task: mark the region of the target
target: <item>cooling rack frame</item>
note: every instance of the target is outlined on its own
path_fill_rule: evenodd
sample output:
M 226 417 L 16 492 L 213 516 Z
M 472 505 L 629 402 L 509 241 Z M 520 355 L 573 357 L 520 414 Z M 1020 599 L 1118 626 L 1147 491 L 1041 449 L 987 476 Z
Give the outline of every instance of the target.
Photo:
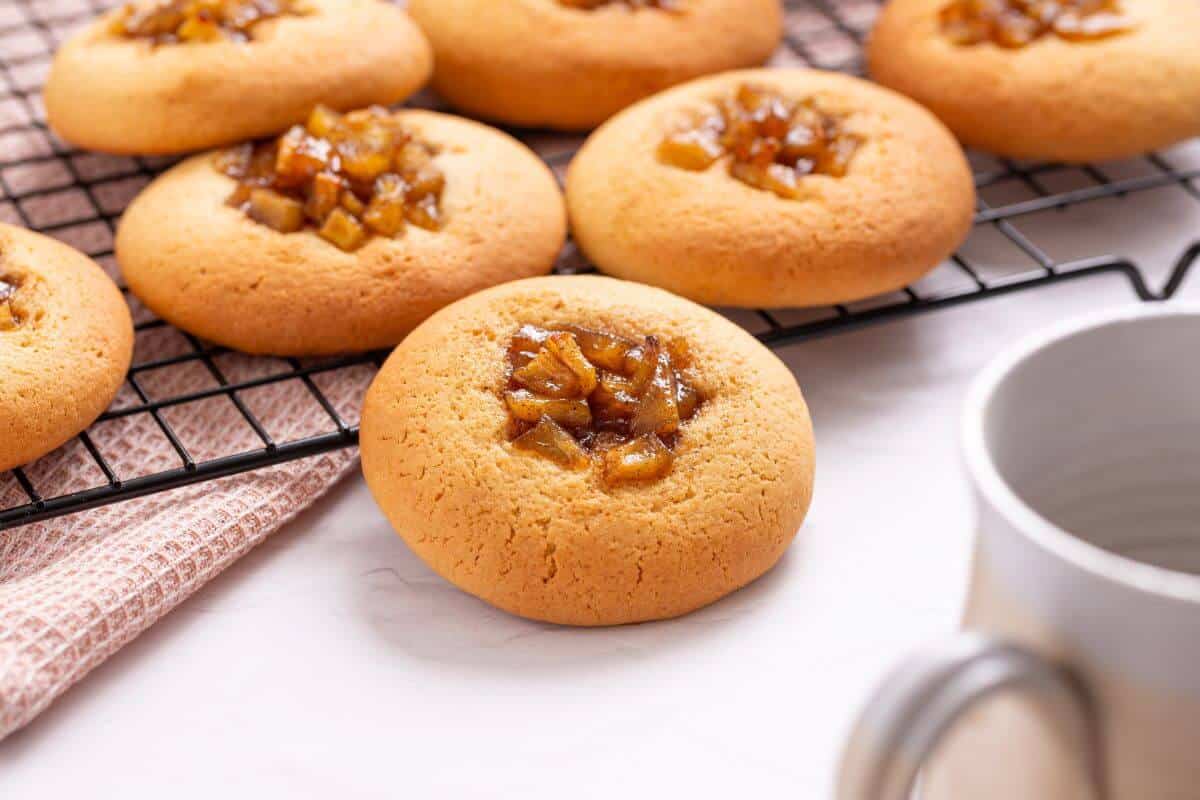
M 11 471 L 24 496 L 18 504 L 0 509 L 0 530 L 200 482 L 267 467 L 357 445 L 358 427 L 345 421 L 312 378 L 320 374 L 362 365 L 380 365 L 385 354 L 376 352 L 310 362 L 284 358 L 286 369 L 242 381 L 229 380 L 216 361 L 225 351 L 181 332 L 190 349 L 178 355 L 133 363 L 126 381 L 138 402 L 107 411 L 96 424 L 135 414 L 149 414 L 179 458 L 178 467 L 143 475 L 118 475 L 85 430 L 78 438 L 105 481 L 82 491 L 59 493 L 36 488 L 25 468 Z M 1114 197 L 1125 197 L 1156 188 L 1177 186 L 1200 203 L 1200 169 L 1179 170 L 1157 153 L 1144 156 L 1148 173 L 1114 180 L 1098 165 L 1075 166 L 1092 184 L 1068 191 L 1051 192 L 1041 178 L 1061 167 L 1053 164 L 1020 164 L 1002 159 L 974 174 L 979 190 L 1017 180 L 1032 197 L 998 206 L 979 201 L 974 222 L 976 228 L 991 227 L 1029 259 L 1029 270 L 990 280 L 961 251 L 940 268 L 960 271 L 965 287 L 946 291 L 923 291 L 909 286 L 892 300 L 864 308 L 833 307 L 794 325 L 781 320 L 781 313 L 763 310 L 753 312 L 764 327 L 755 334 L 764 344 L 774 347 L 994 297 L 1084 279 L 1106 276 L 1125 281 L 1138 300 L 1159 302 L 1175 294 L 1200 256 L 1200 239 L 1184 249 L 1161 289 L 1152 289 L 1141 266 L 1128 259 L 1104 254 L 1059 263 L 1013 223 L 1020 217 Z M 9 207 L 23 226 L 51 235 L 70 227 L 100 222 L 112 231 L 121 210 L 108 208 L 98 198 L 98 187 L 115 181 L 151 178 L 171 162 L 132 158 L 128 169 L 96 177 L 83 174 L 75 159 L 86 154 L 64 145 L 48 133 L 39 101 L 40 85 L 24 76 L 27 67 L 45 66 L 64 29 L 82 22 L 112 4 L 111 0 L 79 0 L 77 13 L 51 18 L 40 15 L 35 0 L 13 0 L 9 21 L 0 20 L 0 102 L 15 110 L 17 123 L 0 122 L 0 143 L 6 136 L 35 133 L 46 142 L 45 152 L 10 158 L 0 149 L 0 207 Z M 863 13 L 854 14 L 825 0 L 788 0 L 789 22 L 782 53 L 785 62 L 861 74 L 861 45 L 876 0 L 858 0 L 849 6 Z M 214 397 L 226 397 L 260 440 L 261 447 L 212 459 L 195 459 L 161 411 Z M 299 380 L 328 416 L 328 431 L 290 441 L 275 441 L 238 393 L 288 380 Z M 153 399 L 138 380 L 146 372 L 191 363 L 199 363 L 215 382 L 211 388 Z M 42 195 L 75 190 L 87 198 L 90 217 L 40 224 L 25 208 Z M 28 190 L 13 186 L 4 176 L 10 168 L 31 166 L 57 161 L 65 170 L 70 182 Z M 556 271 L 574 274 L 592 269 L 569 244 Z M 543 155 L 549 165 L 560 172 L 579 146 L 578 142 Z M 844 45 L 838 52 L 821 51 L 820 39 L 838 37 Z M 168 325 L 151 318 L 137 323 L 138 332 Z M 531 144 L 545 135 L 535 131 L 512 132 Z M 23 41 L 17 53 L 4 53 L 4 41 Z M 112 257 L 111 249 L 88 253 L 95 258 Z

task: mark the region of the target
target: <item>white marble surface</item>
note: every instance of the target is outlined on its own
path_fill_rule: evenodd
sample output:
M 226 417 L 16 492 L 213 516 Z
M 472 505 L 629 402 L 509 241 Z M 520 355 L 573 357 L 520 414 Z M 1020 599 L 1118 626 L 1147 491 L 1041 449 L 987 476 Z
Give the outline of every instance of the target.
M 971 539 L 971 512 L 957 462 L 956 415 L 968 380 L 988 359 L 1026 331 L 1071 314 L 1133 300 L 1128 284 L 1112 276 L 1019 294 L 787 347 L 780 353 L 797 373 L 811 406 L 818 438 L 818 477 L 813 509 L 792 550 L 768 577 L 714 606 L 677 621 L 606 630 L 571 630 L 514 619 L 460 593 L 430 573 L 392 533 L 355 476 L 65 695 L 35 722 L 0 745 L 0 797 L 11 798 L 358 798 L 499 797 L 543 798 L 829 796 L 841 739 L 870 686 L 907 649 L 956 626 Z M 1060 259 L 1104 250 L 1138 256 L 1159 281 L 1185 242 L 1200 236 L 1200 205 L 1175 188 L 1019 221 Z M 972 240 L 973 255 L 1003 272 L 1021 260 L 984 231 Z M 1183 294 L 1200 299 L 1200 275 Z

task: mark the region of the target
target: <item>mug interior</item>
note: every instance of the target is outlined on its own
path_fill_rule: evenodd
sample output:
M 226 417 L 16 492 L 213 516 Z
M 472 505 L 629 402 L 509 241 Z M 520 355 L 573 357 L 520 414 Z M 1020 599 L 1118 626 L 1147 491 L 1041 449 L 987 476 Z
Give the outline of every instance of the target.
M 1057 527 L 1108 552 L 1170 570 L 1200 574 L 1200 353 L 1200 312 L 1129 315 L 1075 331 L 1050 342 L 1014 363 L 994 387 L 982 414 L 983 437 L 996 471 L 1023 503 Z

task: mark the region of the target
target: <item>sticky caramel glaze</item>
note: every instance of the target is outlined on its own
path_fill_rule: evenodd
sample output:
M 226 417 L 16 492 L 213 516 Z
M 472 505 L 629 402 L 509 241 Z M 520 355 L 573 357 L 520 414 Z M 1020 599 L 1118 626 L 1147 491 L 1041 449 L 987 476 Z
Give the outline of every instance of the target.
M 514 334 L 507 349 L 508 375 L 503 397 L 509 416 L 508 435 L 514 446 L 552 460 L 569 469 L 584 469 L 594 461 L 599 464 L 604 481 L 610 485 L 658 479 L 670 472 L 674 446 L 684 424 L 694 416 L 702 402 L 689 373 L 693 362 L 685 340 L 676 338 L 664 343 L 655 335 L 638 340 L 572 325 L 547 328 L 525 325 Z
M 1109 37 L 1130 31 L 1136 26 L 1122 11 L 1118 0 L 955 0 L 940 11 L 941 30 L 953 43 L 964 46 L 990 42 L 1005 48 L 1021 48 L 1046 35 L 1054 35 L 1070 41 L 1085 41 Z
M 312 226 L 321 237 L 349 252 L 363 245 L 372 234 L 393 237 L 400 235 L 409 223 L 432 231 L 442 226 L 440 199 L 446 182 L 443 173 L 432 163 L 436 150 L 403 128 L 392 113 L 379 106 L 343 115 L 318 105 L 304 125 L 296 125 L 274 141 L 244 144 L 219 155 L 217 168 L 238 181 L 238 186 L 227 202 L 260 223 L 285 234 Z
M 229 41 L 245 42 L 251 39 L 253 27 L 264 20 L 284 15 L 294 15 L 302 12 L 300 4 L 294 0 L 158 0 L 147 4 L 127 3 L 112 20 L 109 30 L 114 35 L 127 38 L 147 39 L 158 45 L 198 42 Z
M 859 138 L 845 131 L 840 120 L 821 111 L 811 99 L 796 101 L 766 89 L 743 85 L 687 127 L 669 134 L 660 144 L 657 157 L 664 162 L 683 169 L 705 171 L 720 159 L 728 158 L 729 175 L 746 184 L 792 200 L 800 196 L 800 179 L 811 173 L 839 177 L 844 176 L 860 143 Z

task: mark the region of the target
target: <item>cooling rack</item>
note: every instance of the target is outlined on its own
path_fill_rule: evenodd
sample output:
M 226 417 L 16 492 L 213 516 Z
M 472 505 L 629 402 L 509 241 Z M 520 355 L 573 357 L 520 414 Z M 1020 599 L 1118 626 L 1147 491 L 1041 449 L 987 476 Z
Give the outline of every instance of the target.
M 52 476 L 38 478 L 35 464 L 4 477 L 14 488 L 0 499 L 0 529 L 356 445 L 357 426 L 320 385 L 345 370 L 377 369 L 385 354 L 371 353 L 324 360 L 270 359 L 249 373 L 234 374 L 220 362 L 227 351 L 170 328 L 130 299 L 139 337 L 168 332 L 180 342 L 172 351 L 134 359 L 123 394 L 127 396 L 71 444 L 95 465 L 96 481 L 85 488 L 57 484 Z M 795 311 L 730 312 L 765 344 L 775 346 L 1000 295 L 1101 275 L 1123 279 L 1138 298 L 1149 301 L 1171 297 L 1200 255 L 1200 241 L 1186 245 L 1161 289 L 1153 290 L 1140 266 L 1125 258 L 1101 254 L 1059 261 L 1014 222 L 1019 218 L 1114 197 L 1135 205 L 1139 192 L 1173 186 L 1200 203 L 1200 166 L 1178 166 L 1160 153 L 1145 156 L 1136 174 L 1113 175 L 1103 166 L 1072 167 L 1070 173 L 1083 183 L 1055 191 L 1053 178 L 1066 169 L 1054 164 L 1024 164 L 972 155 L 976 184 L 984 198 L 990 188 L 1013 184 L 1024 188 L 1024 196 L 1002 202 L 979 201 L 972 238 L 986 234 L 1012 248 L 1026 264 L 1001 276 L 990 275 L 963 249 L 932 273 L 932 279 L 867 304 Z M 84 251 L 113 272 L 112 236 L 116 220 L 133 193 L 171 162 L 152 159 L 117 158 L 80 152 L 54 139 L 45 126 L 39 91 L 55 47 L 115 0 L 73 0 L 54 4 L 53 16 L 39 9 L 36 0 L 10 0 L 0 4 L 0 219 L 60 238 Z M 861 45 L 878 9 L 877 0 L 789 0 L 785 41 L 772 63 L 781 66 L 808 66 L 862 74 Z M 251 446 L 234 453 L 205 454 L 183 442 L 175 413 L 214 398 L 227 402 L 253 433 Z M 169 464 L 159 460 L 142 473 L 116 469 L 91 434 L 97 426 L 135 418 L 152 420 L 169 446 Z M 299 436 L 274 437 L 246 397 L 256 389 L 287 383 L 322 408 L 325 428 Z M 515 131 L 517 135 L 537 150 L 560 177 L 580 141 L 537 132 Z M 193 390 L 162 393 L 147 386 L 152 377 L 182 369 L 203 370 L 208 384 Z M 556 268 L 559 273 L 587 272 L 593 269 L 569 243 Z M 416 104 L 436 107 L 436 99 L 421 98 Z

